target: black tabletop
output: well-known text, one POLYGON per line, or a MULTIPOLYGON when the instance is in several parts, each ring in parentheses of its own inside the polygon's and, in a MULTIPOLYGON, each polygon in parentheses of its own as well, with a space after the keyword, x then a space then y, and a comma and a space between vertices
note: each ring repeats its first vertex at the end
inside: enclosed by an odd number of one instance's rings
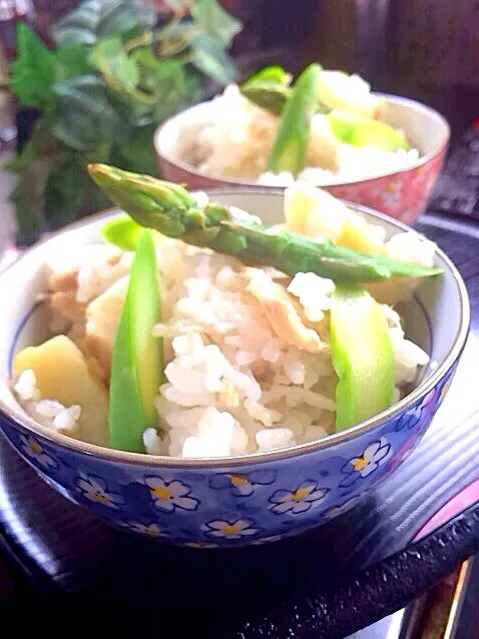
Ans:
MULTIPOLYGON (((479 398, 470 383, 479 354, 479 227, 473 222, 457 222, 428 213, 417 226, 444 249, 458 265, 471 295, 472 331, 466 351, 450 393, 428 433, 409 459, 371 494, 364 497, 353 510, 307 534, 278 543, 238 550, 188 550, 169 547, 113 529, 64 499, 37 477, 0 437, 0 543, 28 577, 32 590, 41 601, 41 615, 48 620, 49 636, 65 633, 62 613, 68 611, 77 631, 91 632, 93 614, 119 635, 188 639, 193 638, 223 639, 343 637, 405 605, 479 548, 479 505, 473 505, 479 494, 479 466, 479 398), (431 525, 433 532, 421 537, 420 532, 426 522, 465 487, 469 487, 468 497, 431 525)), ((39 622, 19 613, 14 625, 33 623, 36 629, 39 622)))

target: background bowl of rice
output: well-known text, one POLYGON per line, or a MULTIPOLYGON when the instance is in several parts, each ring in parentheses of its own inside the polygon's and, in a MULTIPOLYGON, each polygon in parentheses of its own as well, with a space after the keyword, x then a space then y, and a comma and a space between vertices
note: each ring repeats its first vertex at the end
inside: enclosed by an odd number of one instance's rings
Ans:
MULTIPOLYGON (((387 153, 371 147, 357 149, 341 144, 339 173, 333 177, 320 169, 308 169, 308 180, 324 188, 336 196, 383 212, 410 225, 424 209, 442 167, 450 136, 450 129, 446 120, 436 111, 418 102, 397 96, 377 94, 385 99, 378 118, 395 128, 404 131, 412 150, 407 155, 403 150, 387 153)), ((222 166, 224 159, 236 153, 254 153, 256 147, 259 173, 264 172, 268 146, 263 143, 262 136, 270 137, 271 117, 253 104, 250 120, 239 112, 237 103, 243 99, 234 92, 228 103, 222 103, 223 97, 191 107, 164 122, 155 133, 154 142, 160 174, 166 179, 184 183, 191 188, 252 188, 258 180, 227 177, 215 170, 215 165, 222 166), (210 152, 201 147, 206 143, 202 137, 207 127, 220 120, 221 124, 217 132, 217 139, 212 139, 209 133, 206 144, 214 148, 214 158, 202 163, 207 169, 198 169, 202 155, 210 152), (262 117, 266 125, 257 125, 262 117), (222 145, 224 138, 229 142, 222 145)), ((282 189, 273 180, 265 186, 273 190, 282 189)))
MULTIPOLYGON (((12 359, 16 351, 28 344, 41 343, 49 336, 45 305, 35 301, 47 290, 48 274, 45 265, 51 256, 71 246, 87 245, 101 241, 100 228, 105 219, 119 211, 109 211, 67 228, 26 252, 0 276, 0 285, 5 302, 0 307, 0 428, 13 447, 47 483, 72 502, 88 509, 101 518, 124 529, 177 544, 196 547, 222 547, 263 543, 299 533, 322 523, 348 509, 366 492, 395 470, 424 434, 450 385, 465 344, 469 328, 469 303, 464 283, 448 258, 438 249, 435 260, 444 270, 443 274, 424 283, 401 310, 408 337, 429 353, 431 360, 414 389, 389 409, 351 428, 323 438, 282 449, 224 457, 197 459, 121 452, 75 440, 36 423, 17 403, 8 380, 11 375, 12 359)), ((283 214, 283 194, 256 189, 250 191, 216 192, 214 198, 262 216, 269 223, 279 223, 283 214)), ((389 237, 407 227, 386 216, 358 207, 369 221, 382 225, 389 237)))

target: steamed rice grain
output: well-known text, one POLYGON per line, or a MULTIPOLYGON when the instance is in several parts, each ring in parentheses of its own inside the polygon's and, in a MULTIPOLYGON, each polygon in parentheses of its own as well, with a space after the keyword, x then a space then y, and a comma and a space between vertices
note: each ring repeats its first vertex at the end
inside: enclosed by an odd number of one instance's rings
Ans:
MULTIPOLYGON (((163 318, 153 333, 164 340, 165 381, 159 389, 155 403, 158 413, 158 423, 144 432, 143 440, 147 453, 187 457, 217 457, 277 449, 322 438, 334 432, 336 376, 330 358, 327 311, 335 285, 332 281, 310 273, 298 273, 292 280, 272 269, 260 269, 244 266, 233 258, 190 246, 174 240, 166 240, 158 251, 163 318), (281 314, 270 315, 271 304, 280 305, 281 314)), ((121 278, 126 276, 123 266, 109 272, 110 246, 86 251, 98 265, 102 249, 105 269, 100 279, 89 275, 90 262, 77 260, 77 282, 83 282, 72 293, 74 299, 90 300, 78 322, 78 347, 85 348, 85 328, 92 319, 91 308, 102 308, 97 301, 105 293, 104 281, 111 280, 106 292, 120 288, 121 278)), ((24 371, 16 382, 15 393, 30 415, 49 428, 74 436, 80 413, 78 406, 63 406, 39 396, 32 371, 24 371)), ((397 312, 385 305, 380 305, 389 325, 395 359, 395 399, 400 397, 402 387, 416 378, 419 366, 427 365, 429 357, 420 347, 406 339, 397 312)), ((430 260, 430 244, 419 244, 414 234, 404 234, 403 238, 389 241, 390 250, 399 258, 401 253, 430 260)), ((108 306, 108 330, 114 334, 119 320, 121 304, 108 306)), ((101 338, 104 332, 101 316, 94 319, 101 338)), ((116 264, 123 265, 131 259, 122 255, 116 264)))
POLYGON ((177 134, 176 156, 206 174, 218 177, 254 180, 261 185, 284 187, 292 185, 297 178, 318 186, 366 179, 408 168, 416 163, 420 154, 415 148, 386 151, 374 145, 358 147, 342 142, 331 133, 327 119, 322 113, 314 114, 311 123, 311 132, 306 153, 305 166, 296 177, 289 171, 274 173, 267 170, 268 159, 274 141, 278 123, 278 117, 242 96, 238 85, 229 86, 209 103, 203 113, 203 120, 191 129, 190 122, 184 122, 177 134))

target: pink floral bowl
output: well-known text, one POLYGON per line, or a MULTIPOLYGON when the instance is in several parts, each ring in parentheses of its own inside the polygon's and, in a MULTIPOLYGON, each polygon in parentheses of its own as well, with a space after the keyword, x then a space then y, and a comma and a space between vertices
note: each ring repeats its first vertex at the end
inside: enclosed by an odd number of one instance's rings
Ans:
MULTIPOLYGON (((385 103, 380 116, 381 120, 405 132, 410 145, 420 151, 420 157, 409 167, 375 177, 351 182, 339 182, 322 186, 334 195, 347 200, 373 208, 410 225, 423 212, 442 167, 450 136, 450 128, 446 120, 437 111, 410 99, 384 94, 385 103)), ((202 173, 182 158, 180 148, 185 148, 184 137, 194 137, 203 123, 208 120, 209 102, 204 102, 179 113, 166 121, 157 130, 154 137, 154 144, 159 172, 165 179, 184 183, 190 188, 198 189, 221 188, 250 188, 255 185, 255 181, 229 178, 202 173), (195 127, 191 123, 196 121, 200 124, 195 127), (182 140, 182 144, 178 146, 178 140, 182 140)), ((280 186, 265 186, 272 191, 282 191, 280 186)))

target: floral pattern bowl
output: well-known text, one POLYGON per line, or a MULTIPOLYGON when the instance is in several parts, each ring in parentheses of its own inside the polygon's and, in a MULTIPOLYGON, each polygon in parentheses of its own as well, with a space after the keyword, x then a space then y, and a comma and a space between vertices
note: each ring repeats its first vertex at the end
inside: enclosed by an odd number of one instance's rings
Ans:
MULTIPOLYGON (((450 137, 450 129, 446 120, 436 111, 414 100, 384 94, 385 102, 380 119, 396 128, 404 130, 411 145, 420 151, 420 158, 407 168, 361 180, 324 185, 324 188, 336 196, 383 212, 408 224, 412 223, 424 209, 441 170, 450 137)), ((154 142, 160 174, 166 179, 184 183, 191 188, 203 189, 218 188, 251 188, 255 184, 253 180, 234 179, 204 174, 185 161, 183 149, 188 147, 191 140, 203 122, 208 121, 208 101, 187 109, 164 122, 155 133, 154 142), (198 121, 199 125, 191 124, 198 121)), ((264 187, 275 191, 282 190, 277 186, 264 187)))
MULTIPOLYGON (((436 261, 444 270, 443 274, 418 288, 412 301, 401 309, 409 336, 430 352, 433 362, 413 391, 393 407, 354 427, 319 441, 296 446, 289 449, 230 458, 196 460, 125 453, 82 443, 46 429, 30 419, 14 400, 8 381, 13 356, 17 348, 46 339, 47 311, 44 304, 34 302, 47 288, 46 257, 72 246, 101 241, 99 230, 104 220, 116 212, 107 212, 66 229, 26 252, 0 276, 0 287, 4 302, 0 308, 0 429, 13 447, 46 482, 68 499, 113 524, 142 535, 192 547, 228 547, 236 545, 264 543, 297 533, 318 525, 350 508, 358 498, 395 470, 424 434, 450 385, 469 331, 469 302, 464 284, 452 263, 440 250, 436 261)), ((278 222, 282 217, 283 194, 257 190, 216 193, 215 198, 265 217, 268 223, 278 222)), ((390 235, 406 227, 383 215, 358 207, 367 218, 383 226, 390 235)))

